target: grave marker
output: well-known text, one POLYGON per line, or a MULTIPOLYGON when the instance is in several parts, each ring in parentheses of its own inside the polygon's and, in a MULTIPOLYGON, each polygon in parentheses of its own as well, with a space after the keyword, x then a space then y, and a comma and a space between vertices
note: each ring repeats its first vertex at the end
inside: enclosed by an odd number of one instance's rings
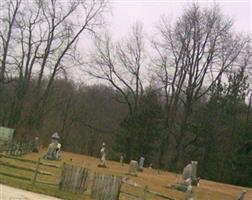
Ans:
POLYGON ((138 171, 142 172, 143 171, 144 163, 145 158, 144 157, 140 157, 139 162, 139 164, 138 171))
POLYGON ((137 176, 138 164, 138 162, 134 160, 132 160, 130 161, 129 170, 129 175, 136 176, 137 176))

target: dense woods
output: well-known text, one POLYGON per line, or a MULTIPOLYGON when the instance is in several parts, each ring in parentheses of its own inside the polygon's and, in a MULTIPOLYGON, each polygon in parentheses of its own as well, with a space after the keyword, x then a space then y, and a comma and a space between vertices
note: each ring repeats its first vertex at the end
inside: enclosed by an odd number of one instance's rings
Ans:
POLYGON ((161 18, 155 30, 156 34, 149 40, 140 23, 133 25, 127 37, 115 42, 108 34, 100 34, 109 5, 106 1, 56 1, 48 1, 38 0, 28 4, 27 1, 16 0, 1 2, 0 53, 0 125, 17 129, 16 139, 39 136, 43 146, 47 145, 53 132, 59 132, 64 150, 96 156, 103 141, 108 145, 108 155, 110 159, 118 160, 121 154, 126 155, 126 161, 144 156, 146 160, 146 165, 152 163, 154 167, 174 171, 181 172, 185 164, 192 160, 199 161, 199 175, 203 178, 252 187, 252 118, 251 61, 252 57, 251 38, 245 35, 234 31, 231 20, 225 17, 217 6, 205 9, 195 4, 186 9, 183 14, 173 23, 166 17, 161 18), (94 46, 90 51, 88 59, 78 51, 78 46, 81 42, 81 37, 91 37, 95 39, 94 46), (100 84, 92 84, 84 77, 91 77, 100 84), (76 82, 72 77, 82 77, 82 83, 76 82))

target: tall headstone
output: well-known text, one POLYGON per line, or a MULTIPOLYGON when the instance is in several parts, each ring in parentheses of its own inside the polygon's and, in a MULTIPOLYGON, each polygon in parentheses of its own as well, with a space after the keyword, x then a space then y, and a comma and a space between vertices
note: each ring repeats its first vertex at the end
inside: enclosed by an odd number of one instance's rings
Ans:
POLYGON ((120 162, 121 166, 124 166, 124 156, 122 154, 120 157, 120 162))
POLYGON ((182 182, 186 182, 186 180, 191 179, 192 183, 192 185, 197 185, 198 180, 197 175, 197 166, 198 162, 196 161, 191 161, 191 163, 186 166, 183 171, 182 176, 182 180, 183 178, 182 182))
POLYGON ((129 170, 129 175, 136 176, 137 176, 138 164, 138 162, 134 160, 132 160, 130 161, 129 170))
POLYGON ((33 148, 32 151, 35 152, 39 152, 39 137, 35 137, 34 140, 33 144, 33 148))
POLYGON ((47 153, 44 157, 44 159, 53 160, 58 160, 60 157, 60 153, 59 155, 60 151, 61 145, 59 142, 59 138, 60 139, 59 135, 56 131, 51 137, 52 142, 49 145, 47 153))
POLYGON ((106 168, 106 150, 105 146, 106 146, 104 142, 102 145, 102 147, 100 151, 101 158, 100 159, 100 165, 99 163, 98 167, 102 167, 106 168))
POLYGON ((141 171, 143 171, 144 163, 145 158, 144 157, 140 157, 139 162, 138 172, 139 171, 143 172, 141 171))

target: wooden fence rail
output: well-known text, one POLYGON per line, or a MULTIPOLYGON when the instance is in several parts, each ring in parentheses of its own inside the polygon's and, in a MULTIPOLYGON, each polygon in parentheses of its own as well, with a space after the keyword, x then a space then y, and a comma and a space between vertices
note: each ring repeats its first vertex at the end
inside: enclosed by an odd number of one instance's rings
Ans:
POLYGON ((79 167, 72 165, 68 165, 70 164, 63 163, 61 178, 59 185, 59 189, 61 190, 65 189, 70 191, 82 194, 87 188, 87 181, 89 174, 89 170, 85 168, 79 167))
MULTIPOLYGON (((7 162, 0 161, 0 165, 8 167, 17 169, 31 172, 35 172, 36 170, 31 168, 23 167, 12 164, 11 164, 7 162)), ((38 174, 50 176, 53 176, 53 174, 49 172, 40 170, 38 170, 38 174)))
POLYGON ((94 174, 94 178, 92 188, 91 194, 92 198, 96 199, 97 200, 119 200, 121 186, 122 182, 122 179, 123 178, 110 175, 102 175, 94 174))
MULTIPOLYGON (((49 185, 57 187, 61 190, 67 190, 71 192, 78 193, 82 194, 87 188, 88 182, 90 175, 90 170, 85 168, 67 164, 64 162, 62 166, 47 162, 42 162, 40 158, 36 161, 8 155, 0 154, 0 158, 5 158, 4 160, 0 160, 0 165, 10 168, 16 169, 33 173, 33 176, 29 176, 29 177, 22 175, 11 174, 4 171, 0 171, 0 175, 11 177, 26 181, 30 181, 32 185, 35 185, 36 183, 49 185), (55 173, 53 173, 41 170, 41 166, 45 166, 51 168, 58 169, 59 175, 57 180, 53 182, 39 180, 40 175, 44 176, 48 176, 55 177, 55 173), (32 164, 34 167, 32 168, 29 164, 29 167, 19 166, 16 164, 10 163, 5 160, 10 159, 20 162, 32 164)), ((148 200, 148 194, 150 194, 166 200, 177 200, 165 194, 151 190, 147 186, 143 187, 138 186, 136 187, 130 184, 125 181, 123 181, 122 177, 119 177, 111 175, 101 175, 94 173, 92 186, 91 187, 91 197, 96 200, 120 200, 120 193, 129 197, 130 200, 148 200), (138 190, 136 195, 131 191, 133 190, 128 191, 122 190, 122 185, 125 184, 132 187, 138 190)))
POLYGON ((6 161, 1 161, 0 159, 0 165, 10 168, 18 169, 18 170, 30 172, 34 173, 32 177, 22 176, 9 173, 0 171, 0 175, 2 175, 6 176, 23 180, 27 181, 31 181, 32 185, 34 185, 37 183, 46 184, 50 185, 59 186, 59 181, 53 183, 51 182, 42 181, 38 180, 38 176, 41 175, 54 177, 55 175, 53 173, 38 169, 41 167, 39 166, 45 166, 53 168, 58 168, 60 171, 60 167, 57 165, 50 163, 41 162, 40 158, 36 161, 8 155, 2 154, 0 154, 0 158, 4 158, 14 160, 25 163, 28 163, 36 166, 33 168, 30 166, 18 166, 20 165, 10 163, 6 161))

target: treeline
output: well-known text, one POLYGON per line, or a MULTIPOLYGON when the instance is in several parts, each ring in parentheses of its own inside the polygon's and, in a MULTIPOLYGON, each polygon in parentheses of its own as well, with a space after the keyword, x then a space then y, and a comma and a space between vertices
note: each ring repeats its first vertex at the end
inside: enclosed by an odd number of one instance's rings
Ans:
MULTIPOLYGON (((251 108, 252 98, 249 84, 251 80, 251 38, 243 34, 236 34, 233 30, 232 22, 222 14, 218 7, 204 9, 195 4, 186 9, 183 15, 172 24, 165 16, 159 21, 155 35, 148 41, 140 23, 134 25, 127 38, 115 43, 108 34, 96 34, 97 30, 102 26, 107 3, 103 1, 76 1, 65 3, 54 1, 49 2, 40 0, 30 4, 25 1, 6 1, 2 4, 1 33, 0 116, 0 125, 17 128, 17 137, 30 137, 39 136, 44 146, 49 143, 51 134, 55 131, 59 132, 65 150, 97 156, 102 142, 107 142, 109 159, 118 159, 123 153, 127 161, 145 156, 147 165, 152 163, 154 167, 180 172, 189 160, 197 160, 199 164, 199 176, 208 179, 247 186, 252 186, 252 119, 251 108), (95 34, 95 44, 88 60, 79 54, 77 46, 82 33, 95 34), (82 85, 69 79, 69 73, 73 74, 77 70, 103 84, 91 85, 83 80, 82 85), (82 17, 76 17, 81 10, 82 17)), ((82 77, 82 73, 74 76, 82 77)))

